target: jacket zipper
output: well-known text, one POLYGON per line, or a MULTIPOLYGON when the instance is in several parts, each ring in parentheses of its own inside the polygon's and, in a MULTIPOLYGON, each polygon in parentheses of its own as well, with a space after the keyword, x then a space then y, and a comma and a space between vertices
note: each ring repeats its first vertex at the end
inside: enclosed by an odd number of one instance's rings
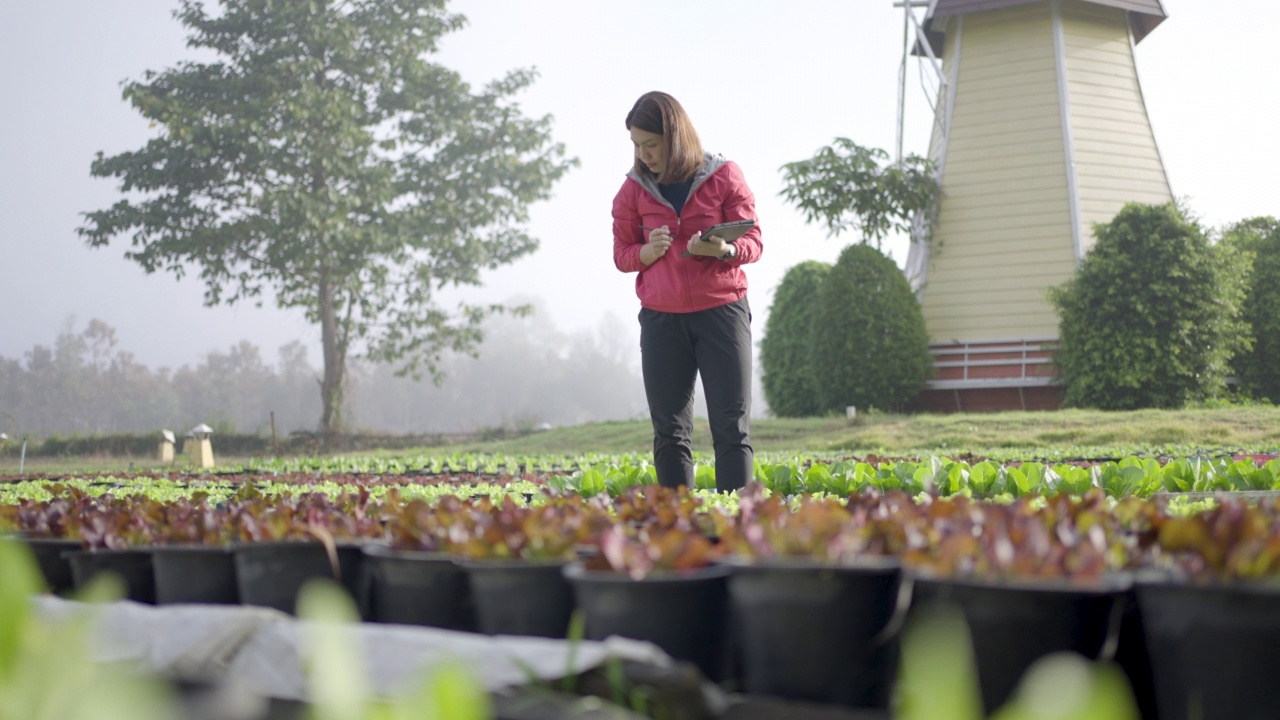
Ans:
MULTIPOLYGON (((692 306, 693 302, 692 294, 690 288, 692 280, 688 263, 681 263, 680 272, 684 284, 683 288, 684 306, 688 307, 692 306)), ((673 239, 679 238, 682 232, 682 222, 683 224, 682 212, 676 213, 675 208, 662 197, 658 194, 657 198, 668 205, 676 216, 676 227, 675 231, 672 235, 673 239)), ((693 190, 692 187, 689 194, 684 201, 686 207, 692 198, 693 190)), ((688 239, 686 239, 685 252, 688 248, 688 239)), ((686 258, 681 258, 677 255, 676 260, 683 260, 686 258)))
MULTIPOLYGON (((691 307, 693 303, 692 294, 690 290, 691 282, 689 262, 682 262, 681 267, 681 273, 684 281, 683 292, 685 299, 685 308, 691 307)), ((682 211, 677 217, 677 231, 682 233, 682 211)), ((692 195, 692 190, 684 202, 687 207, 692 195)), ((686 251, 688 248, 689 239, 686 238, 686 251)), ((682 260, 687 260, 687 258, 679 258, 682 260)))
MULTIPOLYGON (((680 272, 684 283, 683 294, 686 308, 693 305, 693 299, 691 289, 692 280, 690 267, 689 263, 683 263, 680 272)), ((683 218, 682 213, 675 213, 675 208, 659 194, 649 193, 669 207, 676 216, 676 231, 672 238, 678 238, 682 231, 683 218)), ((686 207, 691 200, 694 193, 713 173, 709 173, 696 185, 691 187, 685 202, 686 207)), ((685 251, 688 249, 688 239, 686 239, 685 251)))

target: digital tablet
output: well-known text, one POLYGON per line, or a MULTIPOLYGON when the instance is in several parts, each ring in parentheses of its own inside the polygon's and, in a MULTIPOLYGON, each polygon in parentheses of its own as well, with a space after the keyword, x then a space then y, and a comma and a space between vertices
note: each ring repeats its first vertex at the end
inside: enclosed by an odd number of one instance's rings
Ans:
POLYGON ((709 238, 713 236, 719 237, 728 243, 733 243, 743 235, 752 229, 755 225, 755 221, 751 219, 734 221, 717 224, 703 231, 701 237, 705 239, 709 238))
MULTIPOLYGON (((700 237, 705 240, 713 236, 718 237, 731 244, 754 227, 755 221, 750 219, 715 224, 703 231, 700 237)), ((686 249, 681 253, 681 257, 690 257, 694 255, 686 249)))

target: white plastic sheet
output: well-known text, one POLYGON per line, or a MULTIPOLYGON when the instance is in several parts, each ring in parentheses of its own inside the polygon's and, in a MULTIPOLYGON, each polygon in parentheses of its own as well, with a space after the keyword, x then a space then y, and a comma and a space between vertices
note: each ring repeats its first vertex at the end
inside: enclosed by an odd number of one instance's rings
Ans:
MULTIPOLYGON (((51 596, 33 598, 38 615, 57 622, 84 611, 94 615, 97 660, 127 662, 145 670, 171 677, 223 682, 246 688, 262 696, 291 700, 306 700, 303 664, 308 623, 273 609, 244 606, 186 605, 152 606, 126 601, 100 605, 88 605, 51 596)), ((491 692, 533 680, 550 681, 566 676, 573 655, 572 673, 600 667, 610 657, 667 666, 673 661, 651 643, 615 637, 602 641, 569 641, 534 637, 492 636, 415 626, 362 623, 351 626, 355 647, 360 648, 372 693, 391 697, 424 677, 439 663, 461 663, 470 669, 475 678, 491 692)))

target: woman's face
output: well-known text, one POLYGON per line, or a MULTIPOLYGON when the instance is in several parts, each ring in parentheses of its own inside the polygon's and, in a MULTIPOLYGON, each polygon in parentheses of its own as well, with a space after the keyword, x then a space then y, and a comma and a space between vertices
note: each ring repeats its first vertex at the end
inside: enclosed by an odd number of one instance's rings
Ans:
POLYGON ((660 134, 650 133, 633 126, 630 130, 631 137, 635 150, 635 156, 652 172, 657 175, 661 175, 666 168, 667 160, 667 147, 664 136, 660 134))

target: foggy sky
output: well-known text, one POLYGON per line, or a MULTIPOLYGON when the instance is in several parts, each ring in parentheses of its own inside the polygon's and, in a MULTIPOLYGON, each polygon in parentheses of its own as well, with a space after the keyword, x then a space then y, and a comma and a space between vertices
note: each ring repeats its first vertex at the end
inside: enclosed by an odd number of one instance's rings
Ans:
MULTIPOLYGON (((896 129, 897 67, 901 57, 902 13, 888 0, 656 0, 640 3, 575 0, 462 0, 449 7, 470 17, 469 26, 445 39, 439 61, 458 71, 476 88, 512 69, 535 66, 542 76, 517 99, 527 115, 554 114, 553 137, 582 163, 554 188, 554 198, 533 206, 530 230, 543 244, 533 256, 485 276, 485 287, 458 292, 448 299, 503 301, 516 296, 537 296, 557 327, 569 333, 618 322, 636 339, 634 277, 616 272, 611 259, 610 206, 630 162, 631 146, 622 121, 637 95, 656 88, 673 93, 688 109, 705 146, 738 162, 755 193, 765 241, 764 259, 747 268, 758 343, 774 287, 788 267, 807 259, 832 261, 853 237, 829 238, 779 199, 781 164, 806 158, 838 135, 892 151, 896 129)), ((117 329, 120 346, 149 365, 177 367, 247 338, 268 356, 293 339, 316 348, 319 333, 297 313, 249 306, 204 308, 199 279, 146 274, 123 257, 128 240, 120 237, 107 249, 90 250, 75 233, 84 212, 105 208, 119 198, 113 182, 88 176, 95 151, 113 154, 142 147, 153 131, 120 98, 121 82, 198 57, 185 47, 184 31, 171 16, 175 0, 0 0, 0 356, 18 358, 35 344, 50 344, 71 315, 82 325, 97 317, 117 329)), ((1280 4, 1270 0, 1163 0, 1171 17, 1137 47, 1138 67, 1153 127, 1174 190, 1211 227, 1280 210, 1275 174, 1280 166, 1280 101, 1268 82, 1272 31, 1280 24, 1280 4)), ((914 64, 909 79, 907 150, 926 151, 930 116, 914 64)), ((906 257, 905 243, 900 238, 885 246, 901 263, 906 257)))

